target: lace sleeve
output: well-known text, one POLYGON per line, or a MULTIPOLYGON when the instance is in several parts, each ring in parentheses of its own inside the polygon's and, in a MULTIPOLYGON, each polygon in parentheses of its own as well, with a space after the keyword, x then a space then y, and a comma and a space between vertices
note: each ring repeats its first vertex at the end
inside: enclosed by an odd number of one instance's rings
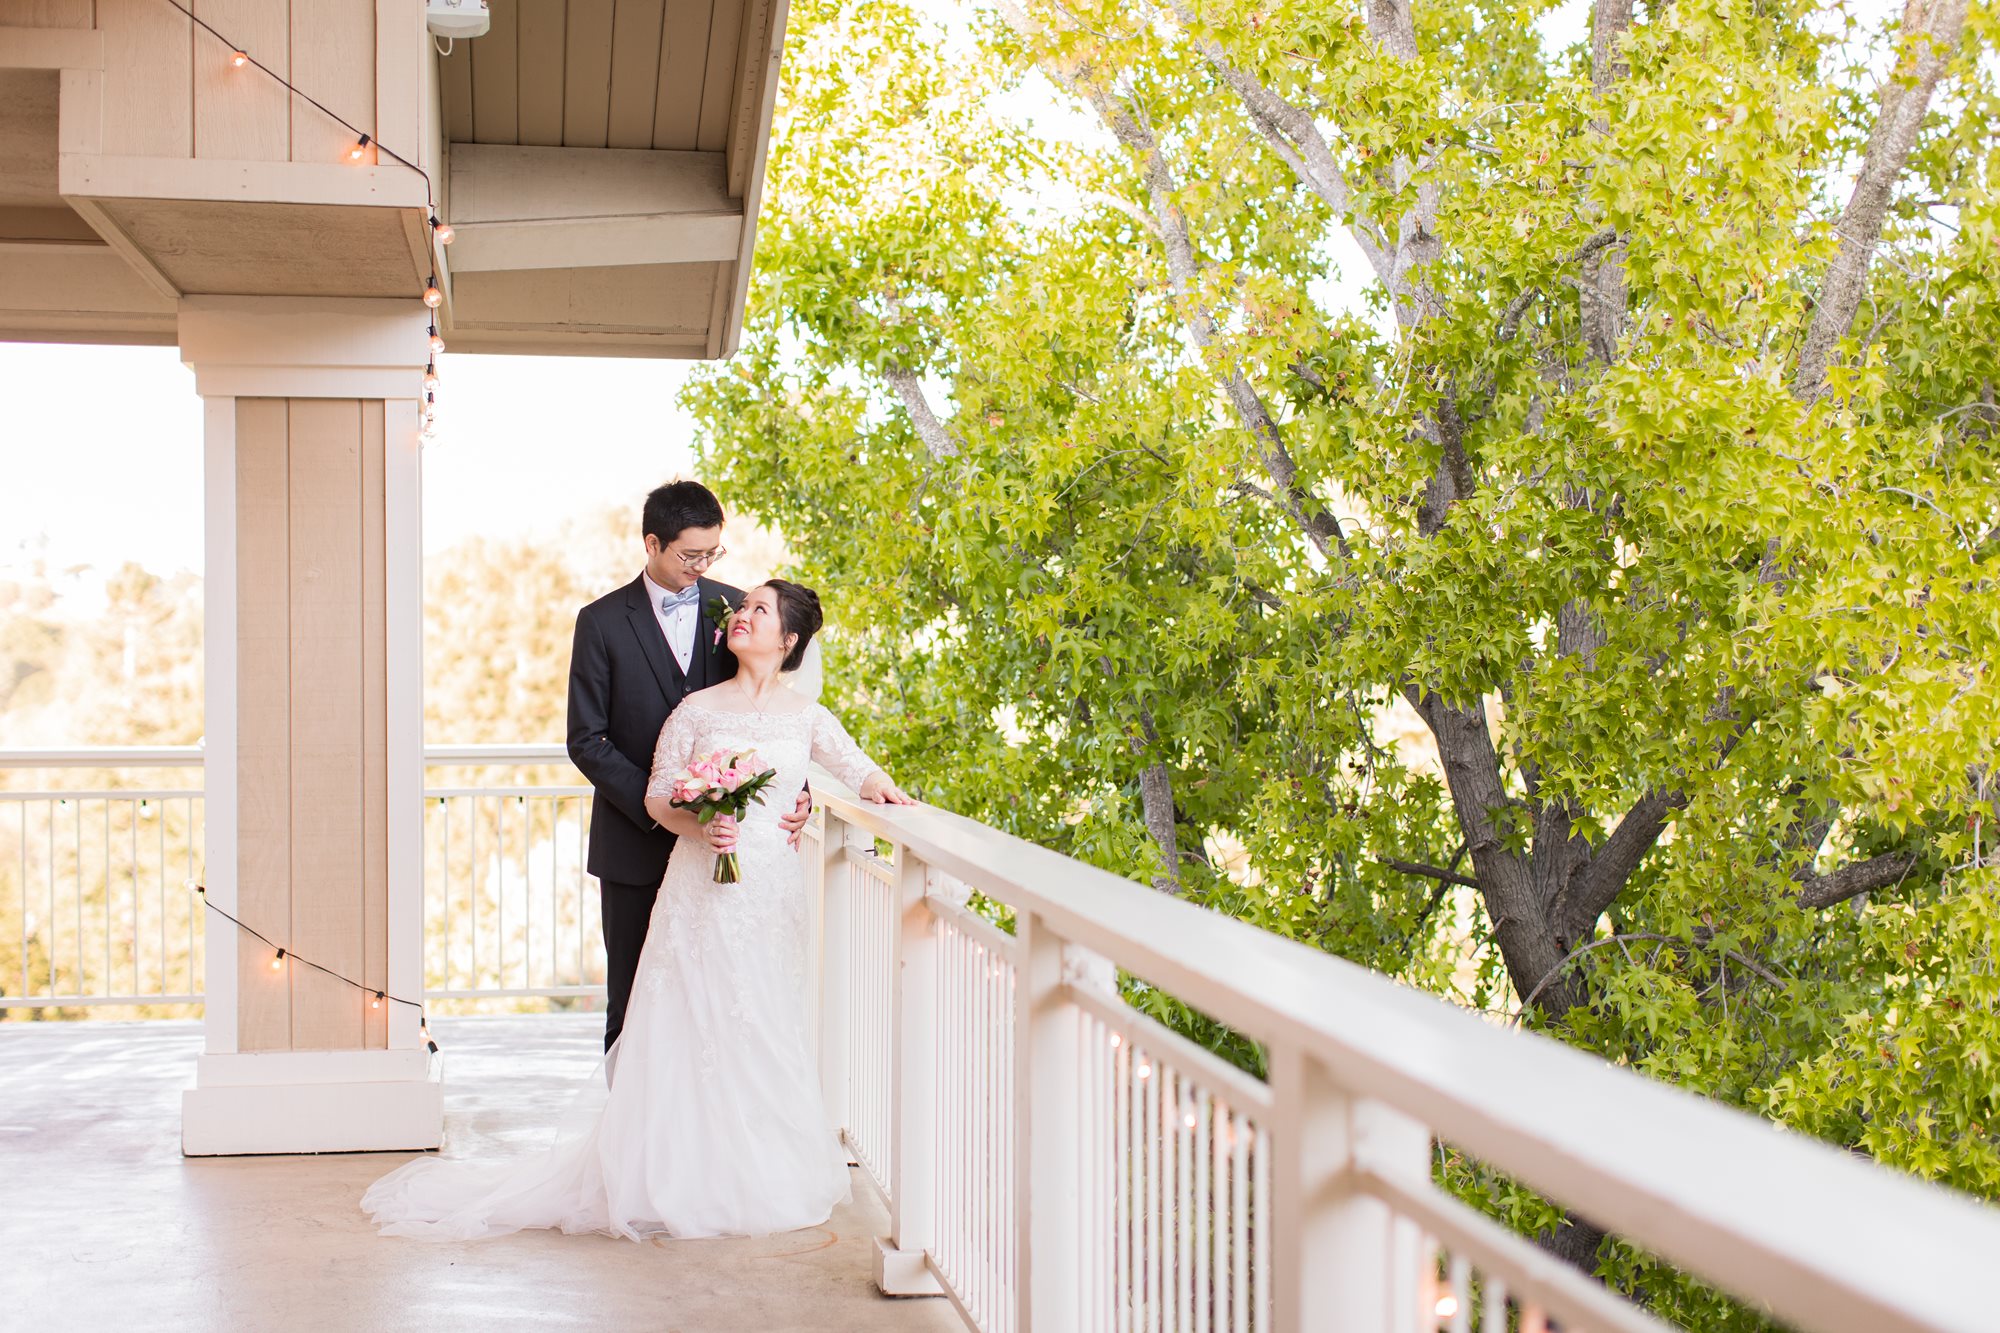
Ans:
POLYGON ((835 715, 823 706, 814 705, 811 753, 812 759, 826 769, 838 780, 859 792, 869 776, 880 770, 852 739, 835 715))
POLYGON ((672 778, 692 761, 697 728, 692 709, 682 706, 674 709, 663 727, 657 744, 646 794, 649 797, 669 795, 672 778))

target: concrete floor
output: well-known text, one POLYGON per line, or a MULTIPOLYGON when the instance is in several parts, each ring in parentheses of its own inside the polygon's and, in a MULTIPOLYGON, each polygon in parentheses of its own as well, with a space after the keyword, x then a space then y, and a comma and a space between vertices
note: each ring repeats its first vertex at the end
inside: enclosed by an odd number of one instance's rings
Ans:
MULTIPOLYGON (((0 1328, 28 1330, 644 1330, 648 1333, 728 1333, 732 1330, 958 1330, 964 1327, 943 1299, 889 1300, 878 1295, 870 1278, 873 1238, 886 1232, 886 1210, 857 1169, 851 1202, 824 1227, 763 1239, 635 1242, 542 1231, 456 1245, 377 1237, 357 1206, 366 1185, 411 1154, 186 1159, 178 1149, 180 1090, 190 1085, 201 1032, 193 1022, 0 1024, 0 1328)), ((598 1056, 601 1015, 433 1019, 446 1059, 447 1155, 468 1155, 523 1145, 541 1135, 598 1056)))

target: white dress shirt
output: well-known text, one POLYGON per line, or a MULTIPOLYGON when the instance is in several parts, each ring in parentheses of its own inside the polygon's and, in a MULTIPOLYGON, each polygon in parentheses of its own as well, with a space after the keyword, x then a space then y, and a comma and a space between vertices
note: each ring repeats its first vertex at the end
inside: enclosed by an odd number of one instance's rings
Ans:
POLYGON ((642 577, 657 621, 668 645, 684 675, 690 670, 692 655, 702 613, 699 598, 689 603, 675 606, 670 610, 664 608, 663 601, 675 595, 651 579, 650 575, 642 571, 642 577))

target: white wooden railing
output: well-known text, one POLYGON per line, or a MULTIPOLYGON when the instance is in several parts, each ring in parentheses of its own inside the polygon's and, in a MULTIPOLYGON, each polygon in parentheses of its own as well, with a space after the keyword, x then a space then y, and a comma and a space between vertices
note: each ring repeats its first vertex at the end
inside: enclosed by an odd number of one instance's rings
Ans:
MULTIPOLYGON (((0 947, 0 1007, 162 1006, 202 1001, 202 913, 186 884, 202 875, 203 793, 198 782, 137 787, 124 779, 203 767, 200 746, 0 750, 0 772, 90 773, 99 781, 40 783, 24 790, 0 790, 0 947)), ((427 771, 559 767, 570 782, 556 785, 485 781, 427 786, 425 793, 425 957, 428 996, 440 1000, 603 995, 603 952, 596 881, 585 873, 590 791, 570 768, 563 745, 437 746, 424 751, 427 771)))
POLYGON ((202 999, 201 913, 184 883, 199 873, 203 807, 201 787, 182 783, 83 787, 40 780, 42 773, 63 770, 113 771, 150 777, 202 766, 199 747, 86 747, 61 750, 0 750, 0 769, 32 773, 32 786, 0 791, 0 945, 8 956, 0 967, 0 1007, 59 1007, 188 1004, 202 999))
MULTIPOLYGON (((1658 1329, 1656 1321, 1444 1194, 1431 1182, 1432 1145, 1450 1144, 1798 1328, 1831 1330, 2000 1330, 1981 1278, 2000 1249, 2000 1214, 1536 1036, 1510 1031, 1338 960, 945 812, 869 806, 820 773, 806 864, 819 937, 814 990, 826 1102, 855 1157, 889 1202, 890 1234, 878 1244, 877 1283, 893 1294, 943 1293, 973 1329, 1201 1333, 1520 1333, 1658 1329), (1264 1044, 1272 1078, 1253 1079, 1122 1003, 1116 971, 1144 979, 1264 1044), (1011 912, 1012 934, 967 907, 972 893, 1011 912)), ((197 999, 199 921, 153 915, 198 868, 200 793, 194 789, 0 791, 0 841, 14 829, 14 892, 0 892, 0 940, 52 941, 23 976, 0 976, 0 1004, 156 1003, 197 999), (157 978, 145 959, 164 956, 183 929, 193 972, 157 978)), ((478 909, 481 925, 429 968, 436 994, 589 994, 601 963, 594 884, 580 869, 589 808, 583 787, 471 785, 428 790, 440 826, 426 831, 427 935, 449 941, 478 909)), ((0 769, 151 769, 199 765, 195 749, 0 752, 0 769)), ((425 755, 432 767, 527 767, 564 762, 561 747, 437 747, 425 755)))
POLYGON ((605 992, 600 903, 596 880, 585 872, 592 790, 574 771, 562 744, 426 746, 426 770, 558 768, 569 781, 555 784, 477 781, 452 785, 427 783, 425 794, 425 972, 430 999, 602 996, 605 992))
POLYGON ((821 774, 813 783, 823 809, 808 870, 822 905, 821 1065, 827 1102, 855 1157, 888 1200, 892 1228, 878 1246, 877 1282, 890 1293, 943 1292, 975 1330, 1263 1333, 1524 1333, 1660 1329, 1658 1321, 1447 1195, 1432 1183, 1433 1143, 1449 1143, 1774 1316, 1805 1330, 2000 1330, 1983 1276, 2000 1253, 2000 1213, 1529 1033, 1505 1029, 1360 968, 942 811, 869 806, 821 774), (1121 1003, 1114 968, 1146 980, 1264 1044, 1271 1080, 1254 1080, 1121 1003), (966 908, 969 891, 1012 911, 1011 935, 966 908))

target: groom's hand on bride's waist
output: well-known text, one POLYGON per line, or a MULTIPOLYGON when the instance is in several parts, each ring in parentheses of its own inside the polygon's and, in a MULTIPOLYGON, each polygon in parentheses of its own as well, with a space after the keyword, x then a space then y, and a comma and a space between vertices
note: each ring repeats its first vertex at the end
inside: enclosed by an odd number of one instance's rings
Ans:
POLYGON ((789 845, 795 849, 799 847, 803 829, 808 822, 812 813, 812 800, 809 788, 802 788, 792 811, 780 817, 780 824, 786 833, 789 845))

